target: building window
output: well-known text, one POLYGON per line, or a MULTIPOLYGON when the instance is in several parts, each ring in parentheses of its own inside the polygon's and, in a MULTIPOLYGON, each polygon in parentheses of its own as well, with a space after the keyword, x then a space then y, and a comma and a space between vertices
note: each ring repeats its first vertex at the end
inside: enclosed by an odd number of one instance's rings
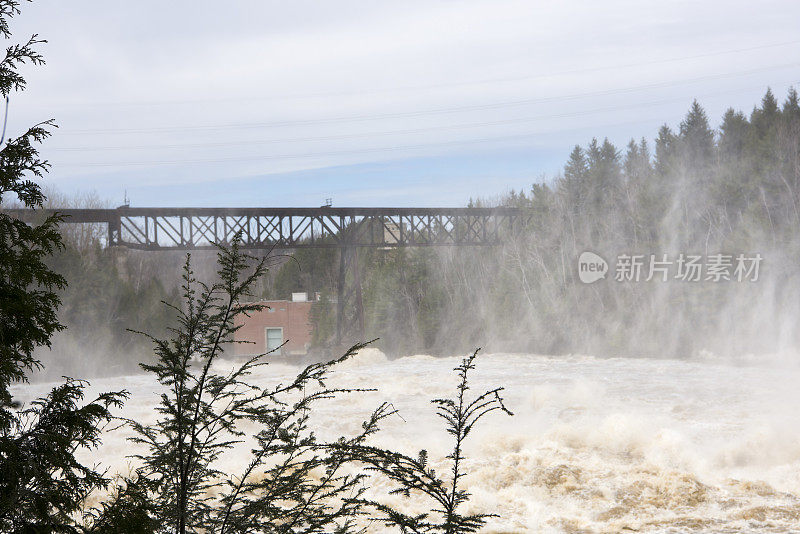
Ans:
POLYGON ((283 343, 283 328, 266 328, 266 348, 268 352, 277 349, 271 354, 281 355, 281 349, 279 348, 283 343))

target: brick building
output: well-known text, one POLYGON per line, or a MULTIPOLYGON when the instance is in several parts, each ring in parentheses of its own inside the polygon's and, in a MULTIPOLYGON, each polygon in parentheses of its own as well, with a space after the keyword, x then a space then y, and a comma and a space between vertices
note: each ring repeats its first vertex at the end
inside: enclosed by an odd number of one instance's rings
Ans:
POLYGON ((286 342, 284 346, 273 354, 285 356, 300 355, 306 354, 311 342, 312 327, 310 321, 310 311, 312 303, 308 301, 304 293, 294 293, 291 300, 260 301, 268 307, 259 312, 252 312, 249 317, 241 316, 237 317, 237 325, 242 325, 234 336, 237 341, 246 341, 250 343, 238 343, 234 345, 234 353, 238 355, 255 355, 275 348, 286 342))

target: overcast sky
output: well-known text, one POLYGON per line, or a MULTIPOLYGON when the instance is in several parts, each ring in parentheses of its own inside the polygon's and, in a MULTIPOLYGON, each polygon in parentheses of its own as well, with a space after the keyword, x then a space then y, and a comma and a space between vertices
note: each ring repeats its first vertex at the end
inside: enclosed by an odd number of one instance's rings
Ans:
POLYGON ((661 123, 676 127, 695 97, 705 107, 715 127, 727 106, 750 112, 769 85, 781 100, 790 86, 800 82, 800 3, 794 0, 728 1, 441 1, 166 1, 36 0, 11 22, 16 40, 35 32, 50 42, 42 47, 48 65, 26 69, 29 90, 11 98, 8 126, 11 136, 38 120, 54 117, 60 126, 43 151, 54 167, 48 180, 67 193, 96 191, 113 204, 121 203, 125 189, 135 206, 316 206, 331 198, 336 206, 460 206, 471 197, 492 197, 556 175, 572 147, 606 135, 622 149, 631 137, 652 139, 661 123))

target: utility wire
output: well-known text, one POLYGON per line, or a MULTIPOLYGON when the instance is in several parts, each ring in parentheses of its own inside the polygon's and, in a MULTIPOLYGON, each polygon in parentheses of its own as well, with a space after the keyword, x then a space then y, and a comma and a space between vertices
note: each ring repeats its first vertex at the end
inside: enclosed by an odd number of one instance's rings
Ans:
POLYGON ((784 64, 741 71, 703 76, 675 81, 661 82, 630 87, 560 96, 514 100, 502 102, 439 108, 408 112, 402 112, 366 115, 350 115, 326 118, 262 122, 246 122, 189 126, 153 127, 145 128, 93 129, 80 129, 68 131, 62 131, 59 135, 116 134, 196 131, 214 131, 236 129, 249 129, 271 127, 276 127, 368 121, 395 118, 419 117, 423 116, 495 109, 541 103, 559 102, 591 97, 623 94, 645 90, 735 77, 763 72, 800 66, 800 61, 784 64))
MULTIPOLYGON (((685 101, 685 96, 663 99, 633 104, 629 104, 563 113, 528 116, 502 120, 473 122, 420 128, 377 131, 361 133, 335 135, 236 141, 228 142, 218 142, 175 144, 126 145, 106 146, 86 146, 54 148, 53 152, 92 152, 138 150, 168 149, 216 148, 246 146, 258 146, 281 143, 331 141, 397 135, 404 135, 456 130, 505 125, 520 124, 555 118, 570 118, 605 112, 633 109, 663 104, 685 101)), ((761 86, 762 85, 701 94, 695 96, 700 98, 740 92, 761 86)))
MULTIPOLYGON (((179 165, 237 162, 253 162, 302 159, 348 155, 354 155, 413 150, 458 146, 505 141, 519 141, 537 138, 559 132, 564 132, 580 130, 585 128, 568 128, 562 129, 501 136, 496 136, 450 141, 383 147, 303 153, 276 154, 247 157, 248 156, 185 160, 136 161, 116 163, 86 163, 81 165, 59 164, 58 168, 113 167, 137 167, 179 165)), ((601 125, 596 127, 619 126, 652 122, 648 119, 638 120, 601 125)))
POLYGON ((599 72, 671 63, 753 51, 788 46, 800 44, 800 40, 795 40, 741 48, 730 49, 699 54, 604 66, 574 69, 530 75, 489 78, 432 84, 401 86, 383 89, 348 91, 336 91, 278 95, 259 97, 191 99, 172 100, 126 101, 93 102, 93 105, 138 106, 193 104, 215 102, 268 101, 310 99, 329 97, 350 96, 357 96, 414 91, 422 91, 498 83, 517 82, 577 74, 599 72))

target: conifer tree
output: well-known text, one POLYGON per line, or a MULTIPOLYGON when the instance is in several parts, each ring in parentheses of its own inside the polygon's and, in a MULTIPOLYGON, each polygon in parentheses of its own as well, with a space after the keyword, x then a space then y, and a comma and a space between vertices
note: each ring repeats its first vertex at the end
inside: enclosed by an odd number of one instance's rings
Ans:
POLYGON ((719 156, 728 164, 724 171, 716 174, 712 194, 714 201, 722 205, 727 213, 736 213, 744 209, 749 199, 753 197, 752 182, 751 176, 753 171, 752 162, 745 153, 745 149, 750 133, 750 123, 743 113, 728 109, 725 113, 719 129, 720 133, 718 147, 719 156))
POLYGON ((756 108, 755 115, 755 121, 757 127, 761 126, 761 122, 767 129, 776 119, 779 113, 779 109, 777 101, 770 87, 767 90, 762 98, 760 108, 756 108))
POLYGON ((613 197, 619 192, 621 186, 621 170, 618 150, 606 137, 600 148, 600 159, 598 169, 598 176, 602 184, 604 202, 611 207, 614 203, 613 197))
POLYGON ((370 470, 387 477, 399 485, 391 493, 407 496, 412 494, 425 496, 432 503, 430 512, 411 516, 375 500, 363 501, 380 512, 379 520, 389 526, 398 527, 403 534, 437 533, 444 534, 457 534, 477 532, 493 514, 479 514, 463 515, 460 510, 469 499, 470 495, 463 487, 462 479, 466 476, 464 446, 475 425, 488 414, 497 411, 512 415, 500 394, 504 388, 494 388, 468 399, 470 372, 475 369, 477 350, 462 361, 455 369, 459 379, 454 398, 435 399, 431 401, 436 407, 437 414, 445 423, 445 428, 453 441, 453 447, 447 458, 450 462, 449 476, 443 477, 428 465, 428 452, 422 449, 416 457, 381 448, 358 445, 345 452, 355 460, 366 463, 370 470))
POLYGON ((681 150, 681 159, 686 168, 691 169, 695 179, 707 182, 711 180, 709 174, 715 146, 714 141, 714 133, 710 126, 704 109, 694 100, 685 118, 680 124, 679 134, 681 150))
POLYGON ((570 154, 567 162, 564 168, 563 190, 566 197, 566 201, 576 215, 583 209, 585 203, 584 199, 588 166, 584 152, 581 147, 576 145, 570 154))
POLYGON ((669 174, 675 163, 675 143, 676 139, 674 134, 668 126, 665 124, 659 129, 655 144, 655 161, 654 165, 658 175, 666 177, 669 174))
POLYGON ((156 526, 153 531, 180 534, 199 531, 218 534, 254 532, 289 533, 355 532, 354 522, 361 513, 364 475, 343 470, 353 459, 342 451, 352 450, 377 431, 378 422, 392 412, 383 404, 364 422, 360 434, 329 444, 318 439, 310 425, 311 411, 323 400, 364 390, 326 387, 331 370, 365 345, 356 345, 336 360, 309 365, 289 382, 259 386, 248 378, 255 369, 266 364, 267 353, 258 354, 223 374, 215 366, 230 347, 239 327, 236 318, 265 308, 253 300, 253 286, 264 276, 270 257, 258 259, 242 253, 238 234, 230 247, 219 247, 217 283, 205 284, 195 279, 188 256, 184 268, 181 306, 173 306, 179 320, 166 339, 144 334, 154 343, 156 362, 141 367, 155 376, 164 389, 157 411, 160 418, 152 424, 128 420, 136 435, 132 438, 144 451, 134 456, 141 464, 123 490, 102 509, 95 512, 95 524, 109 525, 117 532, 128 532, 129 517, 144 516, 156 526), (253 441, 237 472, 222 472, 217 464, 222 454, 249 439, 253 441), (256 429, 253 435, 244 434, 243 425, 256 429), (151 502, 149 510, 141 507, 151 502))
POLYGON ((782 107, 782 112, 786 120, 790 122, 794 122, 800 120, 800 101, 797 90, 793 87, 790 87, 785 101, 782 107))
POLYGON ((732 157, 739 157, 743 150, 747 139, 749 123, 745 115, 730 108, 724 113, 720 129, 719 147, 723 157, 727 158, 732 157))
MULTIPOLYGON (((84 405, 84 382, 68 379, 45 396, 22 408, 13 400, 9 389, 12 383, 26 381, 28 372, 42 366, 33 353, 37 347, 49 346, 51 334, 63 328, 57 317, 57 309, 60 303, 58 292, 67 282, 46 265, 47 258, 63 245, 57 227, 60 217, 54 214, 35 226, 0 212, 0 531, 6 533, 41 532, 77 532, 75 515, 81 508, 87 496, 108 483, 102 473, 79 462, 75 456, 77 450, 98 445, 103 425, 111 419, 110 408, 121 405, 125 393, 106 393, 84 405)), ((34 180, 47 171, 49 164, 40 158, 36 146, 49 136, 54 121, 47 120, 6 141, 0 149, 0 201, 13 197, 30 209, 41 208, 45 199, 40 187, 34 180)), ((25 79, 18 70, 25 64, 41 65, 44 61, 36 47, 44 42, 35 35, 22 44, 9 45, 0 64, 0 92, 5 98, 25 88, 25 79)), ((10 39, 9 19, 21 12, 17 0, 0 0, 0 34, 10 39)))

